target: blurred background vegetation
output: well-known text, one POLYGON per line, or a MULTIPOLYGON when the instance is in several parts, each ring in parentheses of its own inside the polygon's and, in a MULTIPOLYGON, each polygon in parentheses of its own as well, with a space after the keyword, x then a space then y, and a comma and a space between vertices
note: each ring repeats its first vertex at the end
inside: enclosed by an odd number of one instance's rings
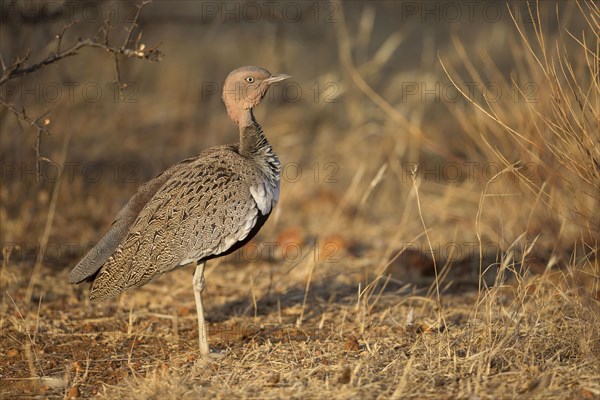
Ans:
MULTIPOLYGON (((241 65, 257 65, 294 76, 291 82, 274 88, 256 114, 284 165, 281 203, 263 234, 272 236, 289 228, 299 229, 303 241, 342 235, 344 246, 372 250, 379 257, 366 262, 383 272, 389 258, 411 246, 444 260, 456 243, 454 258, 504 257, 509 250, 534 257, 542 265, 588 259, 597 250, 599 181, 597 45, 597 33, 588 15, 598 11, 594 3, 456 2, 283 2, 269 5, 253 2, 154 1, 144 7, 128 45, 135 49, 157 48, 165 55, 157 62, 119 55, 118 68, 122 91, 117 91, 115 57, 102 49, 91 48, 1 85, 3 101, 48 125, 49 133, 41 133, 39 181, 36 177, 36 130, 2 106, 1 123, 2 186, 0 190, 3 243, 21 247, 13 256, 33 259, 48 220, 53 191, 58 190, 48 241, 60 249, 51 261, 55 267, 66 268, 109 226, 112 218, 139 185, 176 162, 213 145, 237 141, 237 131, 227 117, 220 98, 220 86, 229 71, 241 65)), ((62 49, 96 35, 109 20, 108 44, 120 45, 126 37, 139 3, 110 1, 88 2, 3 1, 0 52, 6 67, 30 49, 31 55, 24 65, 39 62, 55 52, 58 34, 70 23, 62 38, 62 49)))

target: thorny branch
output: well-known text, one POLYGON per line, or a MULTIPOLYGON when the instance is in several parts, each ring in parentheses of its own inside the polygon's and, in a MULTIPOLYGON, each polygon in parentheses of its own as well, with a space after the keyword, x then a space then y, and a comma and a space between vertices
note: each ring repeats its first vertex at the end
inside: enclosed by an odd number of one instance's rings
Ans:
POLYGON ((10 67, 3 71, 0 81, 0 85, 15 78, 30 74, 46 66, 54 63, 66 58, 79 54, 79 50, 87 47, 96 48, 100 48, 116 55, 121 54, 130 57, 135 57, 152 61, 158 61, 162 53, 155 47, 147 50, 135 49, 130 49, 121 47, 117 48, 89 39, 80 40, 74 45, 63 51, 57 52, 49 56, 41 62, 24 67, 19 66, 30 57, 31 53, 30 51, 23 58, 19 59, 10 67))
MULTIPOLYGON (((130 26, 126 29, 128 33, 126 38, 122 45, 118 47, 109 44, 109 36, 112 26, 110 22, 112 13, 108 17, 103 25, 93 37, 85 39, 79 38, 77 42, 68 48, 61 50, 64 35, 69 28, 78 23, 77 19, 65 25, 55 38, 57 42, 55 50, 39 63, 26 64, 32 54, 31 50, 27 50, 25 54, 19 57, 10 65, 6 66, 4 59, 0 54, 0 66, 2 70, 0 77, 0 87, 10 80, 29 75, 47 66, 60 61, 66 58, 78 55, 83 48, 96 48, 105 50, 113 55, 115 62, 115 81, 120 91, 126 86, 121 83, 118 59, 119 55, 131 58, 145 59, 151 61, 160 61, 163 54, 159 49, 162 42, 148 49, 144 44, 139 44, 141 37, 140 32, 133 47, 129 46, 133 32, 138 25, 139 18, 142 10, 152 0, 144 0, 137 7, 137 11, 130 26)), ((37 118, 33 118, 27 115, 24 108, 19 109, 4 99, 0 98, 0 105, 15 115, 18 120, 22 121, 35 128, 37 132, 35 149, 37 158, 36 169, 38 180, 40 176, 40 162, 47 159, 40 155, 41 138, 43 133, 50 134, 48 127, 50 121, 47 117, 47 111, 37 118)))
POLYGON ((40 174, 41 161, 48 161, 47 158, 40 155, 40 150, 42 133, 49 135, 50 133, 47 126, 49 125, 50 121, 47 117, 48 111, 34 119, 28 116, 24 108, 20 110, 18 109, 12 104, 6 102, 2 99, 0 99, 0 104, 14 114, 18 120, 25 122, 36 129, 36 143, 34 148, 36 153, 36 175, 39 180, 40 174))
POLYGON ((22 65, 31 57, 31 51, 28 51, 24 56, 19 58, 9 67, 4 67, 0 79, 0 85, 10 80, 26 75, 28 75, 44 67, 59 61, 65 58, 77 55, 82 48, 90 47, 103 49, 116 55, 121 55, 154 61, 159 61, 163 55, 158 48, 161 43, 151 48, 146 48, 142 46, 135 48, 128 48, 132 33, 137 25, 142 9, 152 1, 146 0, 138 4, 138 9, 134 19, 129 28, 127 28, 128 34, 126 41, 119 47, 111 46, 108 41, 108 37, 111 27, 109 20, 110 16, 98 33, 92 39, 79 39, 77 43, 62 51, 60 49, 65 31, 78 22, 74 21, 64 26, 59 34, 56 35, 57 45, 55 52, 49 55, 42 61, 26 66, 22 65), (99 42, 98 37, 100 32, 104 32, 104 40, 99 42))

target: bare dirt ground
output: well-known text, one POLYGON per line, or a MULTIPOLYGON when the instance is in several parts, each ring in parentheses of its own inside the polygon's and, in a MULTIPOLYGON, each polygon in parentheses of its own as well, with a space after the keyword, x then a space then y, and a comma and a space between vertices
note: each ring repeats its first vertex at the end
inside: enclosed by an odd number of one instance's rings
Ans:
POLYGON ((513 282, 479 294, 474 286, 442 293, 442 311, 424 288, 390 283, 377 285, 370 296, 358 296, 356 282, 362 282, 360 269, 339 268, 337 277, 314 277, 306 297, 302 281, 275 285, 266 277, 281 274, 277 266, 263 263, 247 267, 221 265, 209 275, 208 315, 211 347, 223 357, 207 361, 198 358, 196 312, 191 294, 189 270, 176 272, 112 304, 92 305, 85 299, 85 291, 64 286, 65 274, 46 271, 39 275, 40 284, 32 301, 39 305, 26 313, 22 304, 25 293, 29 269, 18 270, 18 265, 9 265, 11 284, 5 290, 7 309, 3 316, 2 355, 3 394, 8 397, 52 397, 163 398, 227 397, 264 398, 301 397, 429 397, 446 398, 467 397, 477 392, 485 397, 568 398, 596 398, 598 379, 598 318, 595 301, 586 297, 587 290, 580 284, 578 290, 560 288, 572 286, 570 279, 586 281, 585 274, 548 273, 521 283, 513 282), (252 289, 243 283, 254 282, 252 289))
MULTIPOLYGON (((41 132, 39 181, 36 172, 37 129, 1 104, 1 145, 0 228, 2 250, 0 324, 0 398, 363 398, 600 399, 600 269, 598 261, 600 164, 598 50, 600 12, 596 3, 507 3, 497 19, 476 6, 471 14, 459 3, 461 18, 437 2, 427 14, 420 3, 377 2, 287 3, 274 11, 277 19, 251 18, 252 2, 234 2, 233 14, 222 14, 218 3, 156 1, 144 7, 135 36, 144 31, 136 48, 143 52, 160 42, 164 55, 160 63, 120 56, 119 77, 128 84, 122 93, 114 92, 115 59, 102 49, 89 49, 29 75, 0 83, 2 100, 49 127, 51 135, 41 132), (182 268, 107 303, 90 303, 88 285, 68 285, 68 270, 108 228, 113 218, 139 185, 172 164, 212 145, 234 142, 237 134, 220 101, 218 87, 230 69, 249 63, 295 76, 291 86, 276 87, 255 113, 283 163, 281 200, 259 235, 241 251, 207 264, 205 302, 213 358, 199 357, 191 267, 182 268), (300 20, 289 14, 296 5, 304 14, 300 20)), ((112 15, 111 43, 122 43, 136 10, 107 1, 74 8, 60 17, 45 14, 37 23, 4 8, 0 53, 6 66, 30 47, 35 64, 55 50, 56 35, 68 22, 79 21, 65 31, 63 46, 94 35, 106 18, 91 18, 91 5, 104 17, 112 15)))

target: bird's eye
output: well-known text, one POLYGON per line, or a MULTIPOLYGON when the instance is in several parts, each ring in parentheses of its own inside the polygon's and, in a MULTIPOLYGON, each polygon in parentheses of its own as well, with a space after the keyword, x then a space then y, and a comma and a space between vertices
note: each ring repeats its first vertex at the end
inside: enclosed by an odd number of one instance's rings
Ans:
POLYGON ((254 82, 254 78, 252 77, 247 77, 246 80, 248 83, 252 83, 254 82))

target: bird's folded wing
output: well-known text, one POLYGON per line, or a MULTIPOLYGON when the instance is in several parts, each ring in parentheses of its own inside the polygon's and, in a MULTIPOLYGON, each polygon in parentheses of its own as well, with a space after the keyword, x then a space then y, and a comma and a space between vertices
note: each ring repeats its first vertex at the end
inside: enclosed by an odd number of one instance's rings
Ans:
POLYGON ((174 173, 145 205, 113 253, 102 266, 93 284, 90 297, 93 301, 112 297, 125 290, 143 285, 156 276, 167 272, 180 265, 222 253, 246 237, 255 225, 258 217, 258 209, 247 184, 227 163, 204 159, 174 173))
POLYGON ((95 274, 114 252, 129 230, 141 211, 155 194, 175 172, 192 161, 194 159, 187 159, 175 165, 162 173, 155 178, 143 184, 129 201, 118 213, 110 229, 70 272, 68 279, 69 283, 79 283, 91 277, 95 274))

